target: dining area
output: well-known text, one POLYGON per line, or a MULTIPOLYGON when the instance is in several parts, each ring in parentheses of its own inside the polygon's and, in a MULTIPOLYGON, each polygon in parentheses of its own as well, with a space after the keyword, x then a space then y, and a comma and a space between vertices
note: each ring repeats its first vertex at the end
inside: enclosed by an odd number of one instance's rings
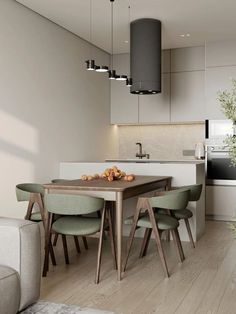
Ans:
MULTIPOLYGON (((61 244, 64 255, 64 263, 70 268, 70 260, 68 246, 68 239, 73 237, 74 249, 80 256, 85 252, 90 250, 90 238, 97 243, 96 263, 92 267, 95 274, 94 282, 97 284, 104 279, 100 275, 101 268, 107 261, 102 258, 102 254, 104 243, 110 247, 109 260, 112 260, 113 274, 115 271, 118 282, 129 278, 129 271, 125 271, 129 263, 129 256, 132 249, 136 230, 141 229, 141 246, 139 254, 139 258, 145 259, 150 242, 155 243, 163 274, 163 280, 172 275, 172 271, 168 267, 168 262, 163 245, 174 243, 176 253, 175 258, 177 264, 184 262, 185 256, 178 229, 180 220, 184 221, 189 238, 188 245, 194 248, 195 246, 189 222, 192 216, 191 210, 187 209, 189 202, 197 202, 200 198, 203 184, 196 184, 185 186, 173 187, 171 183, 173 177, 167 176, 134 175, 134 180, 130 182, 123 179, 109 181, 105 178, 100 177, 92 180, 72 179, 52 179, 50 183, 41 184, 31 183, 23 183, 16 186, 17 201, 27 201, 28 203, 25 219, 42 223, 45 236, 42 276, 45 277, 49 275, 52 268, 56 272, 57 258, 55 252, 58 240, 61 236, 61 244), (135 198, 137 202, 133 214, 127 217, 124 201, 135 198), (124 236, 124 226, 129 227, 129 236, 124 236)), ((109 271, 105 268, 102 273, 109 271)))

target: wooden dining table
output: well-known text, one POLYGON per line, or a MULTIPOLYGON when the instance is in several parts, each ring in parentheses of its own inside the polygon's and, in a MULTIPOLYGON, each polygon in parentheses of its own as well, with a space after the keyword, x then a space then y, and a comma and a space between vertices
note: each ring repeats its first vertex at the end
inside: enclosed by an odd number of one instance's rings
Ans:
POLYGON ((44 184, 45 193, 59 193, 80 194, 103 197, 107 201, 111 201, 115 202, 116 213, 116 243, 117 265, 117 276, 120 281, 122 277, 122 249, 123 227, 123 200, 162 188, 168 190, 171 184, 171 176, 136 176, 132 182, 128 182, 124 180, 115 180, 110 182, 104 179, 96 179, 90 181, 76 180, 67 180, 57 183, 44 184))

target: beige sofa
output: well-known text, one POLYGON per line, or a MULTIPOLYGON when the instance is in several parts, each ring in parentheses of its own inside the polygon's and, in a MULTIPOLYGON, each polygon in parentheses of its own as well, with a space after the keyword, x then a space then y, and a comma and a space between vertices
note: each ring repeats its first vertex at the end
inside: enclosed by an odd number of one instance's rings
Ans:
POLYGON ((0 314, 15 314, 38 300, 40 293, 41 266, 40 245, 40 232, 38 224, 30 221, 16 219, 4 218, 0 217, 0 314))

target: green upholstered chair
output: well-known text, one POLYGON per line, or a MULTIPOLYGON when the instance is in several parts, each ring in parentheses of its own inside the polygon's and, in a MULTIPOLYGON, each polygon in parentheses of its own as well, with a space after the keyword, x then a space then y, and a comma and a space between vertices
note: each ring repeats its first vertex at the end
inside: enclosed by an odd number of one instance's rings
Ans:
POLYGON ((68 260, 68 253, 66 239, 65 235, 80 236, 85 236, 94 234, 100 231, 99 239, 96 274, 95 279, 95 283, 99 282, 101 262, 101 256, 104 232, 106 225, 106 212, 108 215, 108 224, 112 251, 115 268, 116 266, 116 261, 114 240, 111 217, 110 211, 106 208, 104 199, 85 195, 55 194, 46 194, 44 198, 45 209, 47 210, 49 215, 46 236, 46 245, 44 266, 43 273, 45 277, 48 270, 48 258, 52 231, 62 235, 64 250, 68 260), (101 210, 101 218, 95 217, 87 217, 82 215, 94 213, 101 210), (54 221, 54 215, 60 215, 61 217, 54 221))
MULTIPOLYGON (((44 190, 43 186, 41 184, 33 183, 22 183, 17 185, 16 186, 16 195, 17 201, 21 202, 22 201, 28 202, 27 212, 26 213, 25 218, 26 220, 30 220, 35 222, 39 222, 42 221, 45 230, 46 228, 46 214, 45 212, 43 200, 44 190), (35 213, 33 210, 35 203, 38 207, 38 209, 35 213)), ((51 246, 50 247, 50 255, 53 265, 56 265, 56 262, 53 250, 51 246)))
MULTIPOLYGON (((154 210, 155 207, 176 211, 186 207, 188 202, 190 190, 184 190, 176 193, 148 198, 139 198, 136 210, 132 220, 132 226, 131 228, 127 246, 127 252, 124 265, 124 271, 125 271, 128 259, 133 241, 136 229, 142 227, 146 229, 144 237, 144 241, 142 245, 141 252, 146 249, 144 245, 146 243, 145 238, 150 238, 152 232, 154 233, 154 237, 157 245, 158 253, 159 253, 164 270, 166 276, 169 277, 169 273, 161 241, 161 233, 164 231, 169 230, 171 233, 175 242, 181 263, 184 259, 184 255, 182 247, 179 236, 178 229, 179 223, 177 219, 168 215, 155 213, 154 210)), ((127 222, 130 223, 130 217, 127 222)))
POLYGON ((27 220, 37 221, 36 222, 42 221, 45 228, 45 215, 42 197, 43 197, 44 193, 44 189, 42 185, 41 184, 31 183, 24 183, 16 185, 16 193, 17 201, 22 202, 20 201, 24 201, 28 202, 28 206, 25 218, 27 220), (38 211, 34 212, 33 213, 33 208, 36 203, 38 206, 38 211))
MULTIPOLYGON (((175 218, 179 220, 183 219, 185 223, 186 227, 189 237, 191 243, 193 248, 195 248, 194 240, 193 239, 191 230, 189 222, 189 220, 193 215, 192 211, 190 209, 184 208, 183 209, 173 212, 172 210, 171 213, 175 218)), ((175 189, 171 191, 168 192, 170 193, 174 193, 174 192, 183 190, 188 189, 190 190, 189 197, 189 202, 197 202, 200 198, 202 190, 202 184, 197 184, 193 185, 183 186, 177 189, 175 189)))
MULTIPOLYGON (((80 247, 79 242, 77 237, 75 235, 74 239, 75 245, 78 253, 82 252, 80 251, 80 247)), ((54 183, 61 183, 66 182, 71 180, 65 179, 52 179, 51 182, 54 183)), ((86 237, 82 237, 83 242, 84 246, 85 249, 88 250, 88 245, 86 237)), ((53 242, 53 246, 56 246, 58 238, 58 234, 56 232, 54 238, 53 242)))

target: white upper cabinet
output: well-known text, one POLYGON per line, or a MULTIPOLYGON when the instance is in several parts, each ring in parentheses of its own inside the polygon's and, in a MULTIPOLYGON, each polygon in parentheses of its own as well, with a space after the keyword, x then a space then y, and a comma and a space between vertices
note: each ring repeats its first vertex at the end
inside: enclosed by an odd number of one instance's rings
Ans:
POLYGON ((140 95, 139 100, 139 123, 166 123, 170 122, 170 50, 163 50, 162 53, 162 92, 154 95, 140 95))
POLYGON ((171 122, 192 122, 203 121, 205 117, 205 47, 192 47, 190 48, 180 48, 171 50, 171 118, 171 122))
POLYGON ((192 71, 190 72, 185 72, 171 73, 171 122, 192 122, 203 121, 205 116, 205 108, 204 79, 205 75, 204 71, 192 71))
MULTIPOLYGON (((111 123, 113 124, 138 123, 138 96, 130 93, 130 88, 126 86, 126 81, 121 81, 111 80, 111 123)), ((113 67, 117 72, 119 74, 129 75, 129 67, 130 69, 129 60, 129 56, 130 55, 126 54, 113 55, 113 67)))
POLYGON ((170 75, 169 73, 165 73, 163 74, 162 75, 162 92, 158 94, 152 95, 140 95, 139 100, 139 122, 142 123, 157 123, 170 122, 170 75))
POLYGON ((171 50, 171 72, 175 72, 194 71, 205 70, 205 47, 200 46, 202 47, 179 48, 171 50))
POLYGON ((226 67, 222 66, 223 67, 217 67, 207 68, 206 71, 206 114, 205 118, 208 119, 226 119, 223 113, 222 113, 220 104, 218 100, 217 99, 217 95, 219 91, 222 91, 226 89, 230 89, 232 86, 232 78, 236 78, 236 66, 230 66, 226 67))
POLYGON ((232 66, 236 65, 236 40, 232 41, 226 41, 210 42, 206 43, 206 68, 211 67, 228 66, 232 66))
POLYGON ((225 117, 221 110, 221 106, 217 99, 219 93, 217 92, 232 88, 232 78, 236 79, 236 41, 220 41, 216 42, 210 42, 206 44, 206 114, 205 119, 225 119, 225 117))

